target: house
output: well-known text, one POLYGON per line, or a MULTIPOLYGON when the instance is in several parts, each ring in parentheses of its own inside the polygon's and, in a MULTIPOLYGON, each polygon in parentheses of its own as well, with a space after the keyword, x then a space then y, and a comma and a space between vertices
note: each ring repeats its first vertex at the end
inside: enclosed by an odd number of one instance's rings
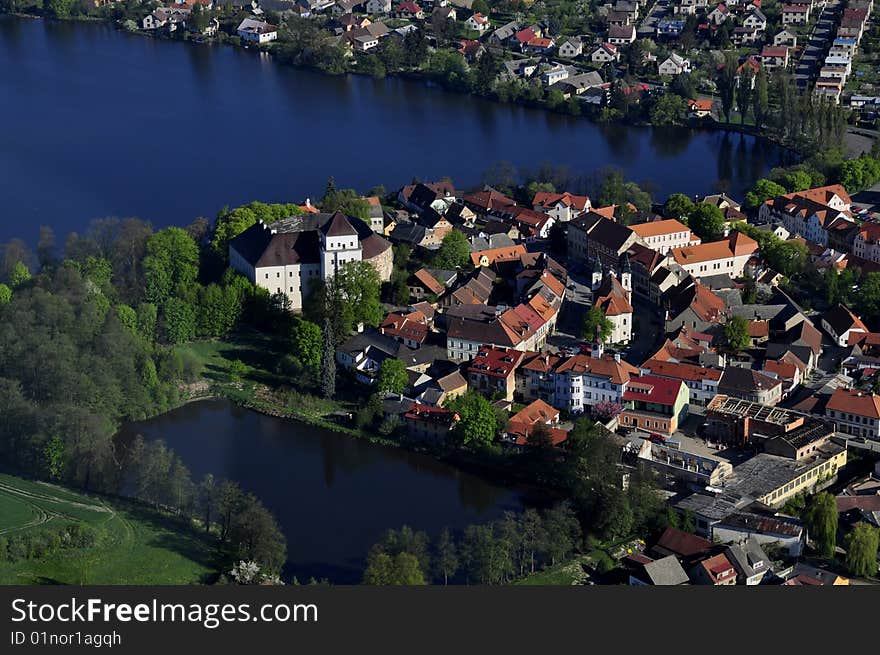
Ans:
POLYGON ((635 41, 636 35, 636 30, 634 25, 623 25, 621 26, 611 26, 608 31, 607 42, 613 45, 628 45, 635 41))
POLYGON ((679 381, 685 384, 689 390, 689 404, 704 407, 718 394, 718 386, 722 373, 720 369, 709 368, 692 363, 667 361, 652 358, 641 364, 640 369, 646 373, 654 376, 679 381))
POLYGON ((404 416, 408 437, 414 440, 434 444, 440 444, 446 442, 460 420, 460 415, 448 409, 415 403, 404 416))
POLYGON ((740 543, 753 541, 760 545, 774 545, 783 548, 790 557, 799 557, 805 548, 806 532, 801 520, 777 514, 771 511, 760 512, 740 510, 726 515, 711 526, 711 537, 720 543, 740 543))
POLYGON ((673 586, 689 584, 689 578, 676 557, 671 555, 655 560, 642 555, 627 557, 630 571, 629 584, 633 586, 673 586))
POLYGON ((727 366, 723 372, 718 384, 719 394, 769 406, 775 405, 782 400, 783 382, 778 379, 751 369, 733 366, 727 366))
POLYGON ((658 66, 658 71, 660 75, 675 76, 684 73, 689 73, 691 69, 691 62, 674 52, 658 66))
POLYGON ((237 34, 242 41, 260 44, 268 43, 277 39, 277 27, 262 21, 249 18, 245 18, 239 25, 237 29, 237 34))
POLYGON ((689 275, 686 279, 666 293, 664 303, 666 307, 665 329, 668 334, 682 328, 692 329, 695 333, 704 333, 708 330, 715 330, 722 320, 726 312, 726 307, 724 301, 706 286, 695 281, 689 275))
POLYGON ((711 117, 714 109, 714 101, 711 99, 693 99, 688 102, 688 106, 689 116, 700 119, 707 117, 711 117))
MULTIPOLYGON (((606 355, 601 344, 596 344, 589 354, 580 354, 556 360, 543 379, 540 373, 532 375, 532 380, 527 383, 528 388, 545 388, 548 396, 547 401, 555 407, 572 414, 580 414, 590 410, 593 406, 601 402, 622 404, 623 394, 631 378, 639 375, 639 370, 623 360, 618 356, 606 355)), ((529 370, 534 371, 533 365, 529 370)))
POLYGON ((700 244, 700 239, 693 234, 689 228, 676 219, 664 219, 666 220, 653 221, 628 225, 629 229, 638 235, 647 246, 664 255, 673 249, 700 244))
POLYGON ((469 389, 479 392, 486 396, 502 398, 509 401, 513 401, 515 388, 515 370, 523 360, 524 352, 513 349, 483 344, 468 364, 466 369, 469 389))
POLYGON ((455 282, 457 275, 456 271, 444 271, 436 269, 431 270, 423 268, 415 272, 409 279, 407 283, 410 292, 410 296, 416 300, 421 300, 430 296, 440 297, 446 292, 446 288, 455 282))
POLYGON ((507 247, 471 252, 470 255, 471 261, 474 267, 487 267, 501 262, 510 261, 518 261, 526 252, 525 246, 520 244, 507 247))
POLYGON ((567 438, 569 433, 558 427, 561 412, 542 400, 537 399, 512 416, 508 423, 505 437, 518 446, 529 445, 531 436, 535 433, 538 426, 543 426, 543 431, 549 439, 549 445, 560 446, 567 438))
POLYGON ((852 253, 861 259, 876 263, 880 263, 880 224, 872 222, 864 222, 859 225, 853 239, 852 249, 852 253))
POLYGON ((424 19, 424 12, 420 6, 414 2, 408 0, 399 3, 393 14, 395 18, 402 19, 411 20, 415 19, 420 20, 424 19))
POLYGON ((782 25, 801 25, 805 24, 809 21, 810 13, 810 4, 789 4, 782 7, 782 25))
POLYGON ((656 34, 658 38, 673 39, 678 39, 684 29, 686 24, 685 21, 663 18, 656 23, 656 34))
POLYGON ((785 28, 773 36, 773 46, 785 46, 791 48, 797 47, 797 34, 788 28, 785 28))
POLYGON ((789 63, 789 50, 787 46, 764 46, 761 52, 761 56, 762 64, 768 72, 778 68, 786 68, 789 63))
POLYGON ((474 310, 479 310, 477 314, 451 316, 447 318, 447 358, 453 361, 467 361, 473 358, 486 346, 495 346, 522 351, 535 350, 540 347, 538 343, 538 333, 534 326, 513 309, 503 310, 476 305, 474 310))
POLYGON ((869 331, 865 324, 846 307, 842 303, 826 311, 821 318, 821 326, 832 338, 835 343, 840 346, 846 346, 849 341, 849 337, 851 333, 863 332, 866 333, 869 331))
POLYGON ((561 193, 537 192, 532 201, 533 209, 547 214, 558 222, 568 222, 591 209, 590 197, 574 195, 567 192, 561 193))
POLYGON ((496 47, 503 47, 509 44, 514 38, 515 33, 521 29, 521 24, 516 21, 512 21, 494 30, 490 35, 488 39, 488 43, 496 47))
POLYGON ((734 230, 728 239, 724 240, 671 249, 666 257, 680 266, 696 278, 718 274, 725 274, 734 279, 744 276, 746 264, 758 250, 758 245, 756 241, 744 234, 734 230))
POLYGON ((827 402, 825 409, 825 415, 834 422, 840 432, 851 435, 874 440, 880 440, 880 396, 875 394, 857 390, 838 387, 827 402))
POLYGON ((652 552, 657 555, 664 556, 670 555, 687 560, 702 556, 709 553, 713 546, 712 542, 684 530, 669 526, 664 531, 658 541, 652 548, 652 552))
POLYGON ((435 6, 431 16, 432 22, 443 21, 457 21, 457 9, 453 6, 449 5, 447 6, 435 6))
POLYGON ((600 45, 591 53, 590 58, 592 62, 602 64, 610 62, 615 62, 620 60, 620 53, 617 47, 613 44, 605 42, 600 45))
POLYGON ((745 28, 762 32, 766 29, 768 21, 766 17, 760 9, 753 6, 743 20, 743 26, 745 28))
POLYGON ((523 47, 523 52, 547 55, 555 48, 555 41, 553 38, 543 37, 534 37, 527 42, 523 47))
POLYGON ((722 2, 716 5, 706 16, 706 18, 710 25, 718 26, 724 23, 730 16, 730 11, 726 4, 722 2))
POLYGON ((477 12, 468 18, 465 22, 468 28, 481 34, 490 28, 490 22, 488 18, 481 13, 477 12))
POLYGON ((379 15, 390 14, 392 10, 392 0, 367 0, 366 5, 366 10, 369 15, 379 15))
POLYGON ((642 243, 641 239, 636 233, 606 216, 608 208, 597 209, 593 208, 575 219, 569 222, 567 235, 568 253, 571 260, 578 263, 592 263, 599 259, 604 267, 614 269, 620 264, 622 255, 636 243, 642 243))
POLYGON ((780 220, 788 231, 792 234, 801 236, 808 241, 822 245, 828 245, 829 239, 828 227, 838 219, 850 220, 851 198, 842 185, 837 184, 786 194, 767 201, 759 208, 758 217, 760 222, 765 223, 780 220))
POLYGON ((391 243, 372 231, 363 221, 338 212, 331 214, 323 213, 296 215, 271 224, 260 222, 250 227, 229 242, 230 266, 244 275, 254 284, 268 290, 270 294, 283 293, 289 301, 293 310, 301 310, 304 297, 316 280, 326 281, 333 277, 344 264, 354 261, 367 261, 375 267, 382 281, 390 280, 393 261, 391 243))
POLYGON ((559 56, 567 58, 573 58, 581 56, 583 52, 583 41, 578 37, 569 37, 560 44, 558 48, 558 52, 559 56))
POLYGON ((835 573, 809 565, 803 562, 797 562, 792 569, 783 585, 788 586, 850 586, 849 579, 835 573))
POLYGON ((737 581, 737 572, 735 568, 728 559, 724 553, 719 554, 706 558, 695 565, 690 571, 690 578, 695 584, 721 586, 736 585, 737 581))
POLYGON ((687 415, 689 395, 688 387, 681 381, 649 375, 642 375, 631 378, 622 396, 623 409, 619 417, 619 424, 624 427, 630 427, 650 432, 658 432, 669 435, 673 434, 687 415))
POLYGON ((381 334, 389 336, 399 341, 408 347, 414 349, 419 348, 426 341, 429 330, 428 321, 425 315, 418 311, 413 311, 408 313, 401 313, 395 312, 389 313, 380 325, 379 330, 381 334))

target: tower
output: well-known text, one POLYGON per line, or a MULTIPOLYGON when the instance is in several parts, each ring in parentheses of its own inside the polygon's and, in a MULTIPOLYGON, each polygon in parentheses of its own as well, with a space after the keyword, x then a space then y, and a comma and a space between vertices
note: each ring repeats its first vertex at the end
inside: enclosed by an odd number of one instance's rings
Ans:
POLYGON ((632 276, 631 265, 627 254, 625 253, 621 257, 620 268, 621 273, 620 280, 621 285, 627 293, 627 301, 632 302, 632 276))
POLYGON ((596 258, 591 278, 591 290, 594 291, 600 286, 603 280, 603 273, 601 261, 597 258, 596 258))

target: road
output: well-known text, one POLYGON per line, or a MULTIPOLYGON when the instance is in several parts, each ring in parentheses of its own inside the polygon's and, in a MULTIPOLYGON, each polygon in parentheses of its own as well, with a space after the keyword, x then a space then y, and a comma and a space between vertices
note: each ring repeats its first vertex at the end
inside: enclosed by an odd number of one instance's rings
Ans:
POLYGON ((816 78, 823 63, 827 52, 836 34, 836 19, 841 10, 841 0, 830 0, 824 8, 818 19, 808 42, 796 66, 794 77, 798 86, 801 91, 808 89, 816 78))

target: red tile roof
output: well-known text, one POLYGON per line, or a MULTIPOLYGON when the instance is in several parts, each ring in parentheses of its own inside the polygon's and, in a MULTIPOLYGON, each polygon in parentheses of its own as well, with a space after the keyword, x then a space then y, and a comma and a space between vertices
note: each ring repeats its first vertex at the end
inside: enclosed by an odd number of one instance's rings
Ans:
POLYGON ((623 395, 623 401, 639 401, 671 406, 674 405, 683 384, 682 380, 676 380, 650 375, 644 375, 631 379, 623 395))

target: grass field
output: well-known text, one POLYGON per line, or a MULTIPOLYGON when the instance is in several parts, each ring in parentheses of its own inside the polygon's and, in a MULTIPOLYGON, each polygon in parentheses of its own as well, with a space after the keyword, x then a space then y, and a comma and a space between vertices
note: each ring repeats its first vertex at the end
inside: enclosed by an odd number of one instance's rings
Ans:
POLYGON ((97 544, 91 548, 73 548, 59 551, 41 559, 0 562, 0 584, 189 584, 209 581, 216 569, 216 553, 213 541, 169 518, 135 504, 85 495, 50 484, 30 481, 0 473, 0 536, 8 538, 18 534, 73 522, 87 523, 97 529, 100 535, 97 544))

